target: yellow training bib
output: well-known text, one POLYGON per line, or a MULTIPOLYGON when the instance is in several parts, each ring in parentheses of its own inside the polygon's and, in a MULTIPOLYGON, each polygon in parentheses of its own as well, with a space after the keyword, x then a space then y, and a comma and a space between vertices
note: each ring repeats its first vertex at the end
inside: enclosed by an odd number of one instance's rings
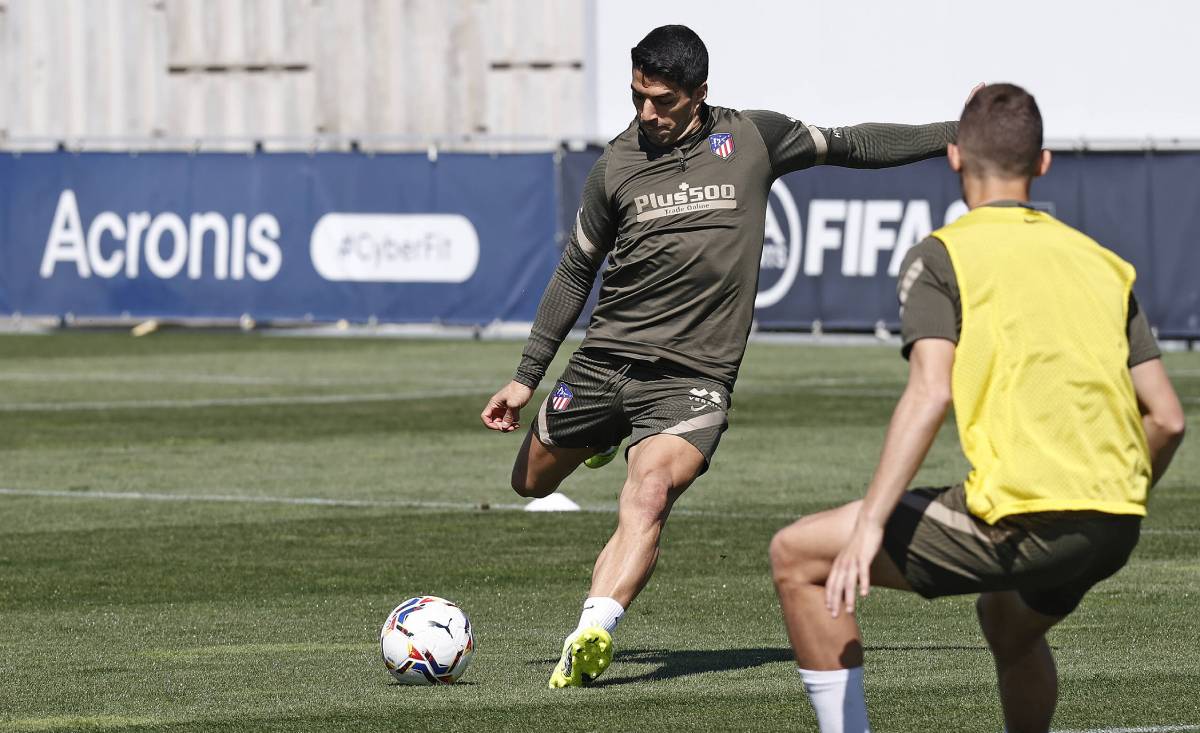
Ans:
POLYGON ((1134 268, 1090 238, 1042 212, 1020 207, 982 207, 933 233, 948 249, 961 295, 962 322, 953 371, 953 399, 962 449, 972 468, 965 485, 969 511, 991 524, 1008 515, 1045 511, 1090 510, 1116 514, 1143 515, 1151 473, 1149 453, 1128 368, 1127 306, 1135 275, 1134 268))

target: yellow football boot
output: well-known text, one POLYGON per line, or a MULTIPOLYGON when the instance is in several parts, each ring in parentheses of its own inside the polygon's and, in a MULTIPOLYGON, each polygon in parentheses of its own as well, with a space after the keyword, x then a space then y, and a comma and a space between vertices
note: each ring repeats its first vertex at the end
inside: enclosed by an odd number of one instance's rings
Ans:
POLYGON ((598 469, 610 463, 617 455, 620 445, 619 443, 605 450, 596 453, 584 461, 585 466, 592 469, 598 469))
POLYGON ((548 688, 581 687, 591 684, 611 663, 613 652, 611 635, 601 627, 593 626, 584 629, 568 637, 564 645, 562 655, 549 680, 548 688))

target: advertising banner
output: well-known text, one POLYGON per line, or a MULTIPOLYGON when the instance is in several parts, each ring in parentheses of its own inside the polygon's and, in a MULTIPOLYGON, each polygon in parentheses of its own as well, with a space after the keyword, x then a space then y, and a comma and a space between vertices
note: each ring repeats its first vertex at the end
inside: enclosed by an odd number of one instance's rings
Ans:
POLYGON ((431 161, 426 155, 304 154, 47 154, 0 155, 0 310, 36 315, 237 318, 246 313, 259 320, 339 320, 484 324, 495 320, 532 321, 539 295, 556 261, 556 174, 553 154, 502 155, 444 154, 431 161))
MULTIPOLYGON (((957 179, 942 158, 907 166, 880 170, 856 170, 827 166, 792 173, 775 182, 770 192, 755 316, 760 327, 771 329, 810 329, 870 331, 881 323, 895 331, 899 320, 895 281, 905 253, 931 232, 965 213, 957 179)), ((1049 175, 1034 182, 1032 203, 1084 232, 1132 263, 1139 273, 1135 293, 1161 337, 1200 338, 1200 153, 1061 153, 1055 156, 1049 175)), ((587 172, 601 152, 595 149, 563 157, 563 215, 574 216, 587 172)))
MULTIPOLYGON (((155 154, 61 153, 0 155, 0 313, 112 317, 231 318, 247 314, 258 320, 338 320, 484 325, 496 321, 531 321, 574 219, 586 177, 600 149, 550 154, 389 154, 155 154)), ((899 168, 866 171, 823 166, 790 174, 773 184, 767 215, 755 316, 761 328, 871 331, 881 323, 894 330, 899 322, 894 283, 905 252, 930 232, 964 213, 957 180, 941 158, 899 168)), ((1200 153, 1061 153, 1033 189, 1034 204, 1087 233, 1134 264, 1138 271, 1137 294, 1152 323, 1163 337, 1200 338, 1200 153)))

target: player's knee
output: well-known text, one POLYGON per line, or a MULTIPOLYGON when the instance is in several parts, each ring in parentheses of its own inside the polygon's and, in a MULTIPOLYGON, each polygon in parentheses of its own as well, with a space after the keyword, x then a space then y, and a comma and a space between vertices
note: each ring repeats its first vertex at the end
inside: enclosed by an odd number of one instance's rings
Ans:
POLYGON ((768 550, 768 555, 774 581, 777 585, 791 578, 790 567, 792 556, 789 550, 788 540, 786 535, 787 529, 783 529, 775 533, 770 542, 768 550))
POLYGON ((527 464, 517 463, 513 469, 510 482, 513 489, 517 494, 525 498, 542 498, 556 491, 557 485, 540 478, 537 474, 530 471, 527 464))
POLYGON ((669 476, 664 472, 655 471, 631 478, 623 489, 620 502, 622 515, 644 522, 661 522, 665 519, 670 509, 673 486, 669 476))
POLYGON ((773 580, 777 586, 784 584, 804 580, 801 571, 803 554, 801 545, 797 544, 797 525, 793 524, 780 530, 773 536, 769 546, 768 553, 772 571, 773 580))

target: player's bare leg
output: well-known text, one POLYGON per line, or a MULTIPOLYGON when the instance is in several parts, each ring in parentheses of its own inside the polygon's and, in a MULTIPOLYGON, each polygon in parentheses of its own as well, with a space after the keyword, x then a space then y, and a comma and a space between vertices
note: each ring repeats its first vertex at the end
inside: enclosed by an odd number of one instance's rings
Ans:
POLYGON ((1057 679, 1055 661, 1044 634, 1062 618, 1038 613, 1029 608, 1015 591, 980 594, 976 606, 981 628, 995 659, 999 689, 1006 727, 1009 733, 1044 733, 1049 730, 1057 699, 1057 679))
MULTIPOLYGON (((869 729, 862 675, 863 654, 860 631, 853 614, 844 612, 833 618, 825 602, 825 585, 838 554, 850 539, 860 510, 860 501, 842 507, 804 518, 778 532, 771 542, 770 555, 774 580, 799 671, 822 732, 865 731, 869 729)), ((872 585, 905 589, 909 586, 886 552, 878 552, 870 568, 872 585)))
POLYGON ((519 451, 512 470, 511 485, 520 496, 531 498, 539 498, 547 496, 556 491, 561 482, 568 476, 584 461, 596 453, 592 448, 565 448, 545 445, 528 432, 519 451))
POLYGON ((590 596, 614 598, 622 607, 627 608, 646 585, 657 562, 661 532, 673 505, 686 488, 694 481, 704 467, 704 456, 690 443, 677 435, 655 435, 641 441, 630 449, 628 475, 619 497, 618 524, 614 533, 598 557, 594 567, 590 596))
MULTIPOLYGON (((859 628, 853 615, 845 613, 832 617, 825 605, 824 584, 831 570, 833 562, 850 537, 862 502, 854 502, 837 508, 805 517, 779 531, 770 544, 770 556, 774 580, 792 647, 799 667, 812 670, 834 670, 862 666, 863 656, 859 628)), ((871 566, 871 585, 908 590, 907 582, 886 553, 880 551, 871 566)))
POLYGON ((699 474, 704 465, 704 455, 687 441, 675 435, 657 435, 645 439, 630 449, 628 475, 619 498, 618 527, 596 560, 590 593, 576 630, 565 639, 562 655, 549 680, 550 688, 588 685, 609 666, 613 652, 611 633, 627 607, 647 583, 657 562, 661 532, 674 502, 699 474))

